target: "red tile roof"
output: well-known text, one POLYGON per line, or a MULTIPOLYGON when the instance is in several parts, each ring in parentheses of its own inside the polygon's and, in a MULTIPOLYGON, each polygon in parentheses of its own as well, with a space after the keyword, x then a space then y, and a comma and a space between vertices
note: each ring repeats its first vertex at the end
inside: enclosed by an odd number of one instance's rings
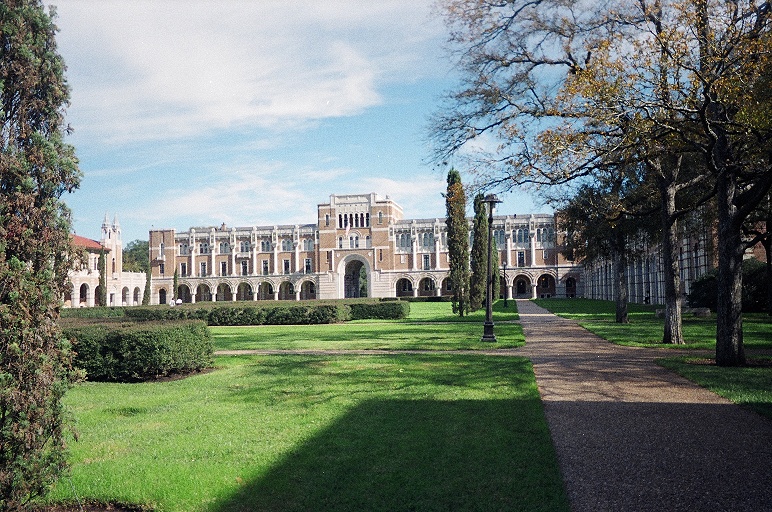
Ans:
POLYGON ((99 242, 78 235, 72 234, 72 244, 77 247, 84 248, 88 250, 99 250, 103 249, 107 252, 109 252, 109 249, 102 246, 99 242))

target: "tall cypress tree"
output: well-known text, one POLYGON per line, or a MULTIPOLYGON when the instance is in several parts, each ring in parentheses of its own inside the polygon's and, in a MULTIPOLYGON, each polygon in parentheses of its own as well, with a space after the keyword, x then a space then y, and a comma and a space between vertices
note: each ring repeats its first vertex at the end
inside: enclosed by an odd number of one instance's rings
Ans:
POLYGON ((486 205, 483 201, 484 197, 482 194, 477 194, 474 199, 474 207, 473 236, 470 261, 471 265, 470 292, 470 310, 475 311, 482 308, 486 297, 487 263, 488 247, 488 226, 487 209, 486 205))
POLYGON ((61 303, 74 257, 70 242, 70 214, 61 200, 62 195, 79 187, 80 174, 73 148, 64 142, 64 110, 70 94, 64 77, 65 66, 56 49, 53 13, 47 15, 41 0, 4 0, 0 5, 0 510, 24 509, 51 486, 66 466, 64 433, 66 428, 61 398, 74 378, 70 349, 57 324, 61 303))
POLYGON ((450 272, 449 277, 453 294, 452 304, 453 312, 463 316, 467 313, 469 306, 469 284, 470 280, 469 257, 469 235, 466 217, 466 198, 459 171, 451 168, 447 175, 446 210, 447 240, 450 272))

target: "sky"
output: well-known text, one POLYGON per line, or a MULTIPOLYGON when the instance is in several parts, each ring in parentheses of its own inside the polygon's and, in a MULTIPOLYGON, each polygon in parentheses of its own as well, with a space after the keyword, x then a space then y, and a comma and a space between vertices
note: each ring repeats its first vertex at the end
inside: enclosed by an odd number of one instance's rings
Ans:
MULTIPOLYGON (((169 228, 184 231, 193 226, 254 226, 314 223, 318 204, 328 202, 331 194, 375 193, 400 203, 406 218, 443 218, 446 167, 431 164, 428 138, 429 116, 440 108, 442 95, 456 84, 457 75, 446 47, 446 31, 430 0, 219 0, 46 0, 57 9, 57 44, 67 66, 66 77, 72 91, 65 119, 74 131, 67 141, 75 147, 83 175, 80 189, 64 198, 73 213, 75 233, 98 240, 105 214, 120 221, 124 242, 148 239, 148 230, 169 228)), ((528 193, 505 193, 496 214, 520 214, 550 211, 528 193)))

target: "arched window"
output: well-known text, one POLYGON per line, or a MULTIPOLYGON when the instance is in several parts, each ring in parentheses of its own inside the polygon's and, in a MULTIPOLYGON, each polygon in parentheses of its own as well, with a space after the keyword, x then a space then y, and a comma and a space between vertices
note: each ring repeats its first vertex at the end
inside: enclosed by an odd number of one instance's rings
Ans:
POLYGON ((383 215, 382 211, 379 211, 378 214, 378 223, 381 224, 383 223, 383 215))
POLYGON ((343 249, 343 237, 339 237, 338 240, 338 247, 339 249, 343 249))
POLYGON ((293 244, 291 239, 286 238, 282 240, 282 251, 292 251, 293 247, 292 248, 293 244))

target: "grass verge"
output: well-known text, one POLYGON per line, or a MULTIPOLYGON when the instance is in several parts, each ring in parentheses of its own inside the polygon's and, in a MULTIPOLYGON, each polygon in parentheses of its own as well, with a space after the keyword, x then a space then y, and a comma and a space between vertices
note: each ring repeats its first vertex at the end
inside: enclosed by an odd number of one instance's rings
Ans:
MULTIPOLYGON (((611 301, 584 299, 536 299, 537 304, 562 317, 575 319, 583 327, 603 338, 621 345, 684 349, 682 348, 715 350, 716 325, 715 314, 707 318, 698 318, 688 315, 684 315, 682 326, 687 345, 666 345, 661 343, 665 320, 655 318, 655 310, 663 306, 629 304, 629 324, 615 324, 615 304, 611 301)), ((772 318, 762 314, 743 314, 743 338, 746 349, 772 349, 772 318)))
POLYGON ((670 370, 675 372, 733 402, 751 409, 767 417, 772 419, 772 358, 759 358, 760 365, 739 368, 733 367, 719 367, 709 361, 688 357, 658 359, 658 364, 670 370))
POLYGON ((520 324, 507 322, 518 318, 513 302, 505 311, 502 301, 497 301, 493 319, 496 324, 497 343, 480 342, 484 312, 476 312, 462 319, 452 314, 450 303, 411 303, 411 312, 408 320, 355 321, 338 324, 299 326, 254 326, 210 327, 215 350, 441 350, 482 350, 521 347, 525 342, 520 324))
POLYGON ((136 384, 83 383, 72 389, 64 400, 77 419, 80 441, 72 443, 72 475, 62 480, 50 497, 55 500, 74 500, 73 492, 85 499, 146 504, 163 511, 298 510, 569 510, 530 363, 523 358, 449 354, 426 355, 218 357, 218 370, 179 381, 136 384))

